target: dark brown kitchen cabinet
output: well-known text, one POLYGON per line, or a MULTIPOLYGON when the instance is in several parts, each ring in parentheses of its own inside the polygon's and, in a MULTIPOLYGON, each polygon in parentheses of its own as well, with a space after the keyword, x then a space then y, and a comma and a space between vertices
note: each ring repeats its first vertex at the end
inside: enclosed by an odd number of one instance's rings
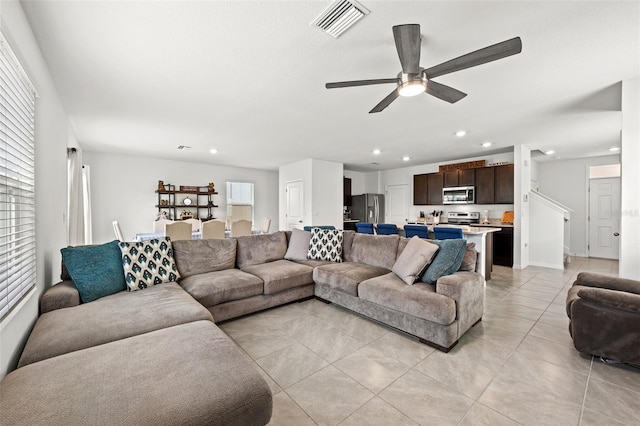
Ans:
POLYGON ((494 167, 495 179, 495 185, 494 204, 514 204, 514 164, 507 164, 494 167))
POLYGON ((431 173, 427 175, 427 205, 441 205, 443 200, 442 199, 442 192, 444 180, 444 173, 431 173))
POLYGON ((413 205, 428 205, 427 194, 428 190, 427 189, 427 174, 422 174, 418 175, 414 175, 413 194, 413 205))
POLYGON ((476 204, 494 204, 495 184, 494 167, 484 167, 475 169, 476 197, 476 204))
POLYGON ((475 184, 475 169, 460 169, 447 172, 444 172, 444 187, 471 186, 475 184))
POLYGON ((343 198, 344 206, 351 206, 352 202, 352 182, 351 178, 348 178, 344 177, 343 180, 343 198))
POLYGON ((505 227, 498 231, 493 233, 493 264, 498 265, 512 267, 513 265, 513 228, 509 227, 505 227))

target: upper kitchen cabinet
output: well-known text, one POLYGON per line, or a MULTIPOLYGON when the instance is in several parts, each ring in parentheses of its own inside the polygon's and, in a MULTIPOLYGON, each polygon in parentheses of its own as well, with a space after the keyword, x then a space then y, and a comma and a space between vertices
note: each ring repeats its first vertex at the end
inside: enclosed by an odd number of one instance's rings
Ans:
POLYGON ((493 204, 495 191, 494 186, 495 178, 494 171, 494 167, 484 167, 475 169, 476 195, 476 204, 493 204))
POLYGON ((443 201, 442 194, 443 185, 444 181, 444 173, 431 173, 427 175, 427 205, 441 205, 443 201))
POLYGON ((494 204, 514 204, 514 164, 507 164, 494 167, 495 179, 495 184, 494 204))
POLYGON ((428 195, 428 174, 421 174, 419 175, 414 175, 413 190, 413 205, 427 205, 428 203, 427 195, 428 195))
POLYGON ((352 204, 352 182, 351 178, 348 178, 344 177, 343 180, 343 198, 344 206, 351 206, 352 204))
POLYGON ((459 169, 446 172, 444 172, 444 187, 475 186, 475 169, 459 169))

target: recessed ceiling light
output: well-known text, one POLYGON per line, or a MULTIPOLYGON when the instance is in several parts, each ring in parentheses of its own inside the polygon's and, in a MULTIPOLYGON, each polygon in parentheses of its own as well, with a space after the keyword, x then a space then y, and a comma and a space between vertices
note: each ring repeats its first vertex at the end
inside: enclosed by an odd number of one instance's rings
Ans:
POLYGON ((212 154, 217 154, 218 152, 218 150, 216 149, 210 149, 209 153, 210 152, 212 154))
POLYGON ((463 137, 468 133, 464 130, 460 130, 455 133, 455 135, 458 137, 463 137))
POLYGON ((409 156, 406 156, 402 157, 402 160, 405 161, 405 162, 410 160, 410 157, 409 156))
POLYGON ((491 146, 492 144, 491 142, 487 141, 483 143, 482 142, 482 147, 485 147, 486 148, 491 146))
POLYGON ((547 155, 551 155, 555 153, 555 151, 553 150, 549 150, 544 153, 547 155))
POLYGON ((374 149, 373 152, 374 155, 379 155, 381 152, 381 150, 379 149, 374 149))
POLYGON ((616 152, 614 151, 619 151, 620 149, 620 147, 613 147, 609 148, 609 151, 616 152))

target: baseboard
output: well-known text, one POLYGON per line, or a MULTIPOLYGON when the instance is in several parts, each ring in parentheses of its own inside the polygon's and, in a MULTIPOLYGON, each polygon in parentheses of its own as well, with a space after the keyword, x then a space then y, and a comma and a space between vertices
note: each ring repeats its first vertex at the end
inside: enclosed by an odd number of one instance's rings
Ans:
POLYGON ((548 268, 555 269, 563 270, 564 269, 564 265, 563 263, 557 264, 548 263, 540 262, 530 262, 529 265, 532 266, 548 268))

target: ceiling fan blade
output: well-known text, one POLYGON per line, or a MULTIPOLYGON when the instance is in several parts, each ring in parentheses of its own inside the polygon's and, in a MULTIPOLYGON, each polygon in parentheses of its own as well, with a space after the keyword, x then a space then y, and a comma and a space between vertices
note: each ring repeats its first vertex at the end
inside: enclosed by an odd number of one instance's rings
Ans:
POLYGON ((326 83, 325 86, 327 89, 336 88, 350 87, 359 86, 381 84, 398 83, 398 78, 388 78, 386 79, 379 79, 363 80, 349 81, 326 83))
POLYGON ((397 88, 393 91, 379 103, 368 113, 375 113, 380 112, 386 108, 388 106, 399 96, 398 91, 397 88))
POLYGON ((483 48, 432 67, 424 71, 429 79, 486 63, 507 57, 521 52, 522 48, 521 38, 516 37, 515 38, 483 48))
POLYGON ((454 103, 464 98, 467 94, 460 91, 456 89, 436 82, 428 79, 426 86, 426 93, 448 102, 450 103, 454 103))
POLYGON ((403 25, 393 26, 393 33, 397 50, 402 67, 403 73, 408 74, 415 74, 419 72, 420 50, 420 45, 421 41, 420 34, 420 25, 416 24, 407 24, 403 25))

